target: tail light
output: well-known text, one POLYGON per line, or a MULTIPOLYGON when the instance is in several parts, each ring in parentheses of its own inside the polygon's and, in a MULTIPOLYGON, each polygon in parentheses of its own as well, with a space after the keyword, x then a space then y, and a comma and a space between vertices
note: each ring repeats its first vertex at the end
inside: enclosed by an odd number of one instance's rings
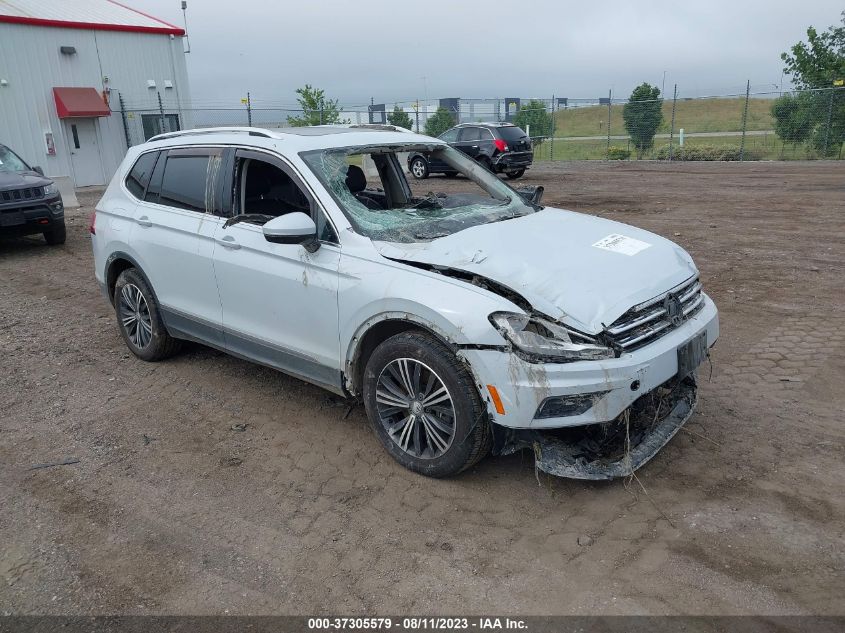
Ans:
POLYGON ((97 210, 93 211, 90 217, 89 224, 89 231, 92 235, 96 234, 95 226, 96 216, 96 211, 97 210))
POLYGON ((506 142, 502 139, 496 139, 495 138, 494 143, 496 147, 499 151, 504 152, 508 151, 508 147, 506 142))

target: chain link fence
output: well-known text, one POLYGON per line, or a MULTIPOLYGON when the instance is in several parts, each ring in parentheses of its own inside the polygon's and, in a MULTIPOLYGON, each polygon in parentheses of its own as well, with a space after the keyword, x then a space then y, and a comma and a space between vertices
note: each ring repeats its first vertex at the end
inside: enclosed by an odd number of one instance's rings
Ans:
MULTIPOLYGON (((436 100, 341 106, 340 122, 358 124, 392 122, 395 109, 413 131, 439 133, 456 123, 511 121, 527 131, 535 143, 535 160, 625 160, 644 159, 674 161, 699 160, 778 160, 841 159, 845 140, 845 86, 803 91, 752 91, 749 83, 743 93, 686 97, 674 86, 669 97, 633 101, 612 94, 588 100, 552 96, 545 98, 449 98, 436 100)), ((300 108, 252 100, 249 96, 235 105, 182 107, 159 96, 144 102, 126 103, 121 96, 111 104, 123 121, 127 146, 139 144, 159 133, 185 129, 224 126, 250 126, 274 129, 288 127, 306 115, 300 108)), ((332 123, 319 113, 309 113, 313 123, 332 123)))

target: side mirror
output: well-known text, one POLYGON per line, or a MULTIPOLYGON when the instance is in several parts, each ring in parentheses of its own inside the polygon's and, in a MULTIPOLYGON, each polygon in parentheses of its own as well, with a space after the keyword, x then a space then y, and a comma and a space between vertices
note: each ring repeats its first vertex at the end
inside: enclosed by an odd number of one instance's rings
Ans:
POLYGON ((43 169, 39 166, 33 166, 32 169, 34 171, 39 174, 39 175, 44 176, 44 174, 43 169))
POLYGON ((316 251, 319 247, 319 243, 316 238, 317 229, 313 219, 304 212, 292 212, 274 218, 265 223, 262 228, 265 239, 270 242, 280 244, 301 244, 310 252, 316 251))
POLYGON ((516 189, 517 193, 528 202, 536 206, 541 206, 541 204, 544 192, 544 188, 541 184, 537 186, 527 186, 516 189))

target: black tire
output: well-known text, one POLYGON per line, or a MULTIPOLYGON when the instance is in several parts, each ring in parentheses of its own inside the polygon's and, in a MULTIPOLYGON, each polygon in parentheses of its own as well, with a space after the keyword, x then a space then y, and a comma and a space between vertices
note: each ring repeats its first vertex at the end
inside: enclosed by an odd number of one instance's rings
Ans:
POLYGON ((61 223, 53 225, 50 230, 44 232, 43 235, 47 244, 52 246, 65 244, 66 240, 66 226, 63 220, 61 223))
MULTIPOLYGON (((114 293, 114 304, 118 328, 127 346, 138 358, 150 362, 164 360, 177 352, 181 346, 181 341, 170 336, 163 323, 155 296, 142 275, 134 267, 121 272, 116 282, 114 293), (129 305, 129 297, 135 297, 135 288, 143 298, 143 306, 139 309, 142 314, 146 311, 149 328, 144 335, 135 335, 136 328, 141 328, 141 324, 136 320, 135 328, 126 325, 124 319, 128 317, 126 309, 129 305)), ((136 314, 140 311, 136 309, 136 314)))
POLYGON ((429 174, 429 169, 427 161, 422 156, 415 156, 409 165, 409 169, 413 177, 419 180, 428 178, 429 174))
POLYGON ((510 172, 506 172, 506 174, 507 178, 513 180, 513 179, 517 179, 523 176, 526 170, 524 169, 514 171, 510 172))
MULTIPOLYGON (((413 331, 398 334, 379 344, 369 359, 364 373, 363 386, 364 405, 371 424, 380 441, 394 459, 408 469, 426 476, 438 478, 453 476, 474 465, 489 453, 492 443, 492 434, 486 410, 469 371, 448 347, 432 336, 425 333, 413 331), (380 410, 376 397, 383 372, 390 372, 388 366, 405 360, 423 366, 437 377, 446 389, 450 404, 453 414, 452 435, 447 448, 437 456, 417 456, 401 447, 389 432, 381 417, 386 405, 380 410)), ((418 447, 420 435, 430 437, 422 423, 413 429, 423 429, 415 434, 418 447)), ((411 407, 404 407, 405 411, 412 415, 411 407)), ((432 420, 426 412, 422 416, 432 420)), ((396 416, 404 416, 404 411, 396 416)))

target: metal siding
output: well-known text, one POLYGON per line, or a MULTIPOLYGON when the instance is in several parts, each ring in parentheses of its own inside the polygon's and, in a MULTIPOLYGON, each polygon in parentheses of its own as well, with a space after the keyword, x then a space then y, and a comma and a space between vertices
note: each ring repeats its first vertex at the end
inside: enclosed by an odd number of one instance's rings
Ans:
MULTIPOLYGON (((77 86, 103 88, 102 76, 109 77, 112 111, 119 109, 116 91, 122 92, 125 98, 157 104, 155 90, 146 89, 146 79, 154 79, 161 91, 166 111, 177 112, 186 105, 189 88, 181 38, 160 34, 82 30, 0 23, 0 79, 6 79, 10 85, 0 88, 0 142, 11 146, 29 162, 43 167, 47 176, 72 176, 64 127, 58 118, 52 92, 54 86, 77 86), (53 131, 57 156, 46 156, 44 131, 53 131), (78 52, 72 56, 61 55, 59 46, 74 46, 78 52), (163 90, 164 79, 173 80, 174 89, 163 90)), ((105 177, 109 180, 125 154, 126 146, 120 113, 115 111, 111 116, 98 118, 99 140, 105 177)), ((183 128, 190 123, 182 119, 183 128)))

